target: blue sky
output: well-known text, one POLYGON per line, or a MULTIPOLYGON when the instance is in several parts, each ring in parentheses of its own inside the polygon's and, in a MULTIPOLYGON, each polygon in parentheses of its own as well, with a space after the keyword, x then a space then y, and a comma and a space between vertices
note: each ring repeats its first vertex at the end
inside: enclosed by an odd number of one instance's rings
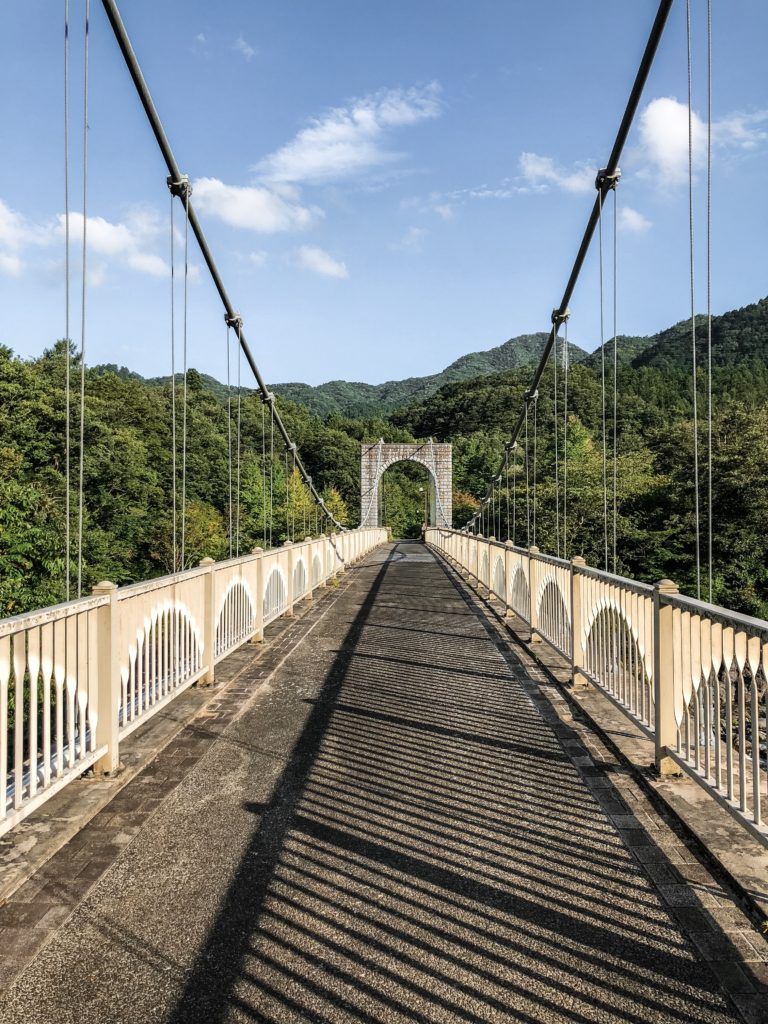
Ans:
MULTIPOLYGON (((652 0, 607 5, 596 0, 498 0, 362 3, 357 0, 224 0, 177 3, 133 0, 121 4, 126 24, 180 164, 193 180, 195 203, 257 359, 267 380, 389 379, 437 371, 463 353, 500 344, 512 335, 548 328, 550 310, 558 302, 594 195, 594 171, 607 157, 657 4, 652 0)), ((98 0, 92 0, 87 359, 121 363, 148 375, 169 369, 169 201, 162 162, 98 0)), ((0 25, 0 342, 34 356, 63 333, 63 253, 62 2, 3 3, 0 25)), ((624 158, 620 190, 619 332, 650 333, 688 315, 686 56, 683 1, 677 0, 624 158)), ((713 307, 717 313, 766 296, 768 77, 765 70, 768 7, 763 0, 714 1, 713 307)), ((189 364, 225 376, 225 330, 217 297, 193 248, 189 364)), ((705 2, 693 0, 698 307, 704 309, 704 234, 705 2)), ((83 0, 72 0, 72 262, 80 260, 83 0)), ((595 249, 573 300, 570 339, 592 349, 599 340, 595 249)), ((79 339, 79 277, 74 270, 72 336, 79 339)))

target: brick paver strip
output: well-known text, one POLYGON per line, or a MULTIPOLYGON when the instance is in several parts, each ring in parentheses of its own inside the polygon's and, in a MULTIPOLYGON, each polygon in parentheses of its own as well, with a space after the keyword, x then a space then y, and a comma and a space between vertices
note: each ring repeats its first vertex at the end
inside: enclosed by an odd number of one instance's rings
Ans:
POLYGON ((351 578, 304 643, 286 634, 282 653, 290 653, 255 699, 242 703, 256 682, 247 668, 206 722, 196 721, 60 854, 64 861, 27 901, 29 921, 4 928, 5 944, 47 925, 39 904, 62 892, 73 909, 6 992, 0 1014, 2 1024, 264 1021, 371 1021, 672 1022, 762 1020, 763 942, 701 871, 702 866, 633 785, 632 774, 610 760, 595 736, 571 721, 535 677, 542 674, 499 638, 469 594, 418 545, 400 544, 373 556, 351 578))

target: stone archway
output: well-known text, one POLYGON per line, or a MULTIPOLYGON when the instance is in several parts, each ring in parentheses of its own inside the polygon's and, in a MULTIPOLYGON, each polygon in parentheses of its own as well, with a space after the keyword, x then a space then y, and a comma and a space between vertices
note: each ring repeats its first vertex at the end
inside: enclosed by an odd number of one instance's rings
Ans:
POLYGON ((432 525, 451 528, 452 524, 452 446, 448 443, 434 443, 430 440, 423 443, 386 443, 382 440, 372 445, 362 445, 361 460, 361 526, 368 527, 379 526, 379 484, 384 471, 396 462, 413 461, 424 466, 431 475, 434 492, 431 513, 432 525))

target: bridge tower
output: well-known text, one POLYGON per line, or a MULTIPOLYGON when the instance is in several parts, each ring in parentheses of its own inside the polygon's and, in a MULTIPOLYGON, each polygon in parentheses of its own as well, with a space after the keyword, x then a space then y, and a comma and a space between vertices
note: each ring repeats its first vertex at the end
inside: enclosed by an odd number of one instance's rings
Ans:
POLYGON ((380 481, 386 469, 397 462, 412 461, 422 464, 431 475, 432 489, 429 525, 452 528, 452 445, 448 443, 434 443, 431 439, 421 443, 386 443, 382 440, 372 445, 362 444, 361 459, 361 527, 379 526, 379 489, 380 481))

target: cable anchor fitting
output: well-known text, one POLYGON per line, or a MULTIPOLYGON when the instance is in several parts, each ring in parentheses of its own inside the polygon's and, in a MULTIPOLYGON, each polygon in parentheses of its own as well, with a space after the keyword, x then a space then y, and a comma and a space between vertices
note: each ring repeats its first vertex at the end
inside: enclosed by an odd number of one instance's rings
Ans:
POLYGON ((536 390, 532 392, 526 391, 524 397, 526 404, 530 404, 530 402, 534 402, 538 401, 539 393, 537 388, 536 390))
POLYGON ((570 316, 570 311, 568 307, 564 312, 559 309, 553 309, 551 316, 551 321, 554 326, 558 327, 567 322, 570 316))
POLYGON ((605 192, 615 189, 621 177, 621 172, 618 167, 613 173, 609 174, 606 168, 598 170, 595 182, 595 189, 605 192))
POLYGON ((262 403, 266 405, 273 405, 275 400, 275 396, 273 392, 267 391, 266 395, 261 396, 262 403))
POLYGON ((243 319, 240 313, 236 313, 231 316, 225 313, 224 316, 225 322, 228 327, 241 331, 243 326, 243 319))
POLYGON ((173 196, 184 199, 188 199, 191 195, 193 191, 188 174, 182 174, 178 180, 174 179, 172 176, 168 176, 167 181, 168 188, 173 196))

